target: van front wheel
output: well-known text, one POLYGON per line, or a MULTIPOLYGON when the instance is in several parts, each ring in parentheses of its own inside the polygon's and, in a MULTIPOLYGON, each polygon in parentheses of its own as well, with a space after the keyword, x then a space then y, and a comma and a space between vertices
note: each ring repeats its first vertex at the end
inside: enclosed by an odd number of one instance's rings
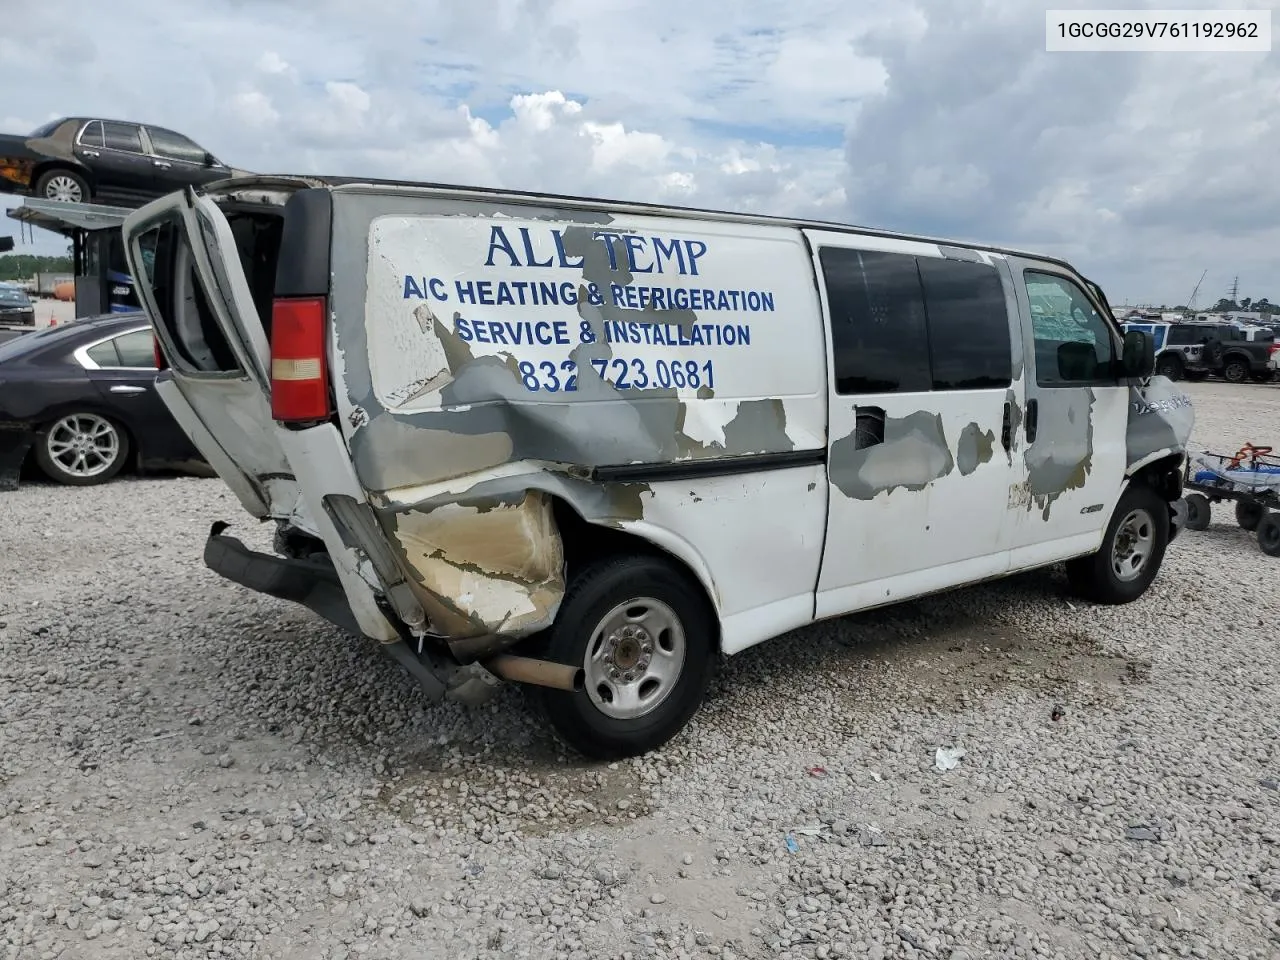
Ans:
POLYGON ((584 689, 571 693, 538 686, 529 692, 558 736, 573 749, 594 759, 617 759, 642 754, 665 744, 687 724, 702 702, 710 677, 714 647, 714 617, 700 588, 672 564, 653 556, 607 558, 586 569, 573 580, 545 642, 544 657, 556 662, 583 666, 584 689))
POLYGON ((1137 599, 1144 594, 1159 571, 1169 540, 1170 523, 1168 505, 1160 495, 1144 484, 1134 482, 1121 496, 1107 529, 1100 549, 1094 554, 1067 562, 1067 574, 1072 590, 1085 599, 1101 604, 1123 604, 1137 599))

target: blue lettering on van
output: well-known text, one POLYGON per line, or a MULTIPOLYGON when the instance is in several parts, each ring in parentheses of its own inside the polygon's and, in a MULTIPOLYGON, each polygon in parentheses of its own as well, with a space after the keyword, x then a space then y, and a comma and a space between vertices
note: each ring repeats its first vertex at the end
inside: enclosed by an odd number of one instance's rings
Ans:
POLYGON ((405 274, 403 288, 403 299, 424 299, 433 298, 442 302, 447 302, 448 298, 447 287, 439 278, 417 277, 405 274))
MULTIPOLYGON (((597 283, 586 284, 588 302, 592 305, 604 305, 606 296, 610 305, 623 309, 643 311, 681 310, 731 312, 776 312, 775 297, 771 291, 670 287, 612 284, 603 290, 597 283)), ((500 280, 459 280, 454 280, 454 294, 460 304, 492 306, 575 306, 579 298, 578 286, 571 281, 500 280)), ((435 277, 417 277, 407 274, 403 278, 403 299, 430 299, 448 303, 450 295, 445 282, 435 277)))
POLYGON ((455 319, 455 332, 461 341, 508 346, 537 345, 548 346, 557 345, 566 346, 571 344, 567 321, 495 321, 470 319, 459 316, 455 319))
MULTIPOLYGON (((603 244, 611 271, 627 270, 632 273, 649 273, 700 276, 699 261, 709 253, 708 243, 700 240, 643 236, 639 234, 603 230, 593 232, 591 238, 603 244)), ((495 224, 491 226, 484 266, 493 266, 581 269, 584 263, 583 256, 570 257, 565 248, 563 234, 559 229, 549 231, 550 237, 537 238, 529 227, 519 227, 514 238, 503 225, 495 224)))
POLYGON ((690 389, 715 388, 715 371, 713 361, 692 359, 650 360, 639 358, 612 357, 592 359, 588 365, 581 365, 573 359, 540 362, 522 361, 518 363, 518 370, 526 390, 530 392, 576 392, 579 376, 596 376, 617 390, 663 388, 690 389))

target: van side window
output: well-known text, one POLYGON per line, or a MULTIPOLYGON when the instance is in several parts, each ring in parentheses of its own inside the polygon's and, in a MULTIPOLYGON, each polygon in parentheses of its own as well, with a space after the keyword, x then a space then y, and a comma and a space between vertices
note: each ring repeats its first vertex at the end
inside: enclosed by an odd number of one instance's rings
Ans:
POLYGON ((1004 388, 1012 382, 1012 346, 1004 291, 996 269, 988 265, 969 261, 824 247, 819 252, 831 317, 836 390, 841 395, 854 394, 1004 388))
POLYGON ((1013 376, 1012 347, 1008 312, 1002 284, 995 268, 983 263, 961 260, 920 257, 917 261, 925 295, 933 390, 970 390, 1008 387, 1013 376))
POLYGON ((1029 300, 1034 334, 1037 384, 1048 387, 1099 383, 1115 384, 1116 380, 1114 370, 1115 344, 1110 327, 1095 309, 1079 286, 1065 277, 1028 270, 1024 272, 1024 281, 1029 300))
POLYGON ((929 391, 931 379, 923 293, 914 257, 908 255, 824 247, 818 252, 829 304, 832 333, 835 386, 839 395, 929 391))

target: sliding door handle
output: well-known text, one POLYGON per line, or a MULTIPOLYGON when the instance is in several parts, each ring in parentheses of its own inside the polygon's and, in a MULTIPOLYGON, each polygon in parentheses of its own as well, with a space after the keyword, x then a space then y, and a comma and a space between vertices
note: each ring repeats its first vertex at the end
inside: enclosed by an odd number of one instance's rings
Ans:
POLYGON ((1038 400, 1032 399, 1027 401, 1026 412, 1026 438, 1029 443, 1034 443, 1038 430, 1038 400))

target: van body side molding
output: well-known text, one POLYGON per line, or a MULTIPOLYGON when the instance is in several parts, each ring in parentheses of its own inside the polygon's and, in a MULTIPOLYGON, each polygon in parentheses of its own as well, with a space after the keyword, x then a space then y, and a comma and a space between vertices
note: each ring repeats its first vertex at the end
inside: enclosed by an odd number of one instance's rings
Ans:
POLYGON ((661 463, 644 463, 594 467, 590 473, 591 480, 622 483, 676 481, 823 465, 827 458, 827 449, 818 449, 661 463))

